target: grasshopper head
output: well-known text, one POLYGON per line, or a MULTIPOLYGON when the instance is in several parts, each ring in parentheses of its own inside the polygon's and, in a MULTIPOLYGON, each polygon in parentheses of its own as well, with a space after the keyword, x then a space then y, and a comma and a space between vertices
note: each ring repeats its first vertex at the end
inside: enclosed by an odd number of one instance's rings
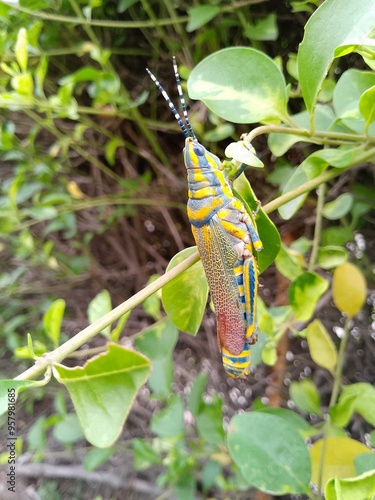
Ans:
POLYGON ((207 168, 215 170, 222 170, 222 166, 220 161, 218 157, 211 153, 194 138, 188 136, 185 141, 185 148, 183 149, 183 153, 185 165, 187 169, 196 169, 207 168))

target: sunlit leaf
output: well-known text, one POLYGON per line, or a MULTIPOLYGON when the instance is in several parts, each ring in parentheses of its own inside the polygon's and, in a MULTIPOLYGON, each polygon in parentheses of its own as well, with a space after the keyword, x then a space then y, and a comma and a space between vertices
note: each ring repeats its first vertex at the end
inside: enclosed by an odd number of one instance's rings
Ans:
POLYGON ((375 470, 363 473, 362 475, 350 478, 340 478, 338 477, 332 478, 327 482, 325 490, 325 496, 326 500, 352 500, 357 499, 370 500, 374 498, 375 494, 375 470))
POLYGON ((326 203, 323 209, 323 213, 324 217, 330 220, 336 220, 341 218, 345 215, 350 212, 352 205, 353 201, 353 197, 351 193, 343 193, 337 197, 334 201, 326 203))
POLYGON ((330 413, 332 419, 335 424, 345 427, 348 424, 354 413, 358 413, 369 423, 375 428, 375 388, 369 383, 362 382, 349 385, 344 387, 340 396, 337 404, 331 408, 330 413))
POLYGON ((354 462, 354 458, 358 455, 364 453, 371 453, 371 450, 361 443, 347 437, 327 437, 324 443, 322 439, 314 443, 310 449, 310 453, 312 465, 312 482, 317 485, 320 472, 320 468, 321 456, 324 444, 324 451, 322 475, 322 485, 324 487, 328 480, 333 477, 347 478, 355 475, 354 462))
MULTIPOLYGON (((87 311, 88 317, 90 324, 94 323, 112 310, 112 304, 110 295, 107 290, 102 290, 93 298, 89 304, 87 311)), ((107 337, 111 336, 110 335, 111 326, 109 325, 103 329, 101 333, 107 337)))
POLYGON ((54 346, 57 347, 59 343, 59 339, 61 331, 61 326, 64 315, 66 303, 63 299, 56 299, 51 305, 43 317, 43 325, 46 332, 48 336, 53 342, 54 346))
POLYGON ((336 307, 343 313, 350 317, 355 316, 362 308, 366 298, 367 289, 365 279, 359 268, 351 263, 347 262, 335 269, 332 285, 333 297, 336 307))
POLYGON ((209 56, 198 64, 193 70, 188 81, 188 88, 189 96, 193 99, 200 99, 206 104, 208 108, 221 117, 235 123, 252 123, 276 118, 281 119, 286 116, 286 87, 284 78, 275 62, 262 52, 251 48, 241 47, 234 47, 221 50, 209 56))
POLYGON ((316 386, 310 379, 304 379, 298 382, 296 381, 292 381, 290 387, 290 396, 294 403, 299 409, 308 414, 313 413, 313 414, 322 415, 322 412, 320 404, 320 398, 319 393, 316 386))
POLYGON ((220 7, 213 5, 197 5, 199 6, 189 8, 188 10, 189 20, 185 30, 188 32, 192 32, 205 25, 220 13, 220 7))
POLYGON ((312 272, 304 272, 290 284, 288 296, 289 296, 289 301, 292 307, 296 321, 306 321, 310 319, 313 314, 315 308, 318 301, 322 295, 328 288, 328 281, 317 274, 312 272))
POLYGON ((345 248, 337 246, 328 246, 324 247, 320 247, 318 251, 318 255, 317 262, 318 266, 324 269, 331 269, 336 267, 347 261, 348 257, 348 253, 345 248))
POLYGON ((253 25, 245 29, 244 33, 249 39, 254 40, 262 40, 267 41, 276 40, 278 36, 278 29, 276 15, 275 13, 270 13, 267 17, 260 19, 253 25))
POLYGON ((326 0, 310 17, 305 27, 305 35, 298 52, 298 70, 301 88, 307 109, 311 113, 316 103, 316 99, 328 70, 335 56, 335 49, 342 45, 346 45, 362 36, 366 36, 373 30, 375 23, 375 5, 373 0, 362 0, 360 7, 354 4, 352 0, 326 0))
POLYGON ((22 72, 25 72, 27 68, 28 58, 28 50, 27 46, 28 42, 27 37, 27 32, 25 28, 21 28, 18 32, 17 39, 15 47, 15 53, 16 59, 19 65, 22 72))
POLYGON ((359 103, 359 108, 361 113, 365 119, 366 123, 366 130, 368 129, 369 125, 375 121, 375 86, 374 86, 364 92, 361 97, 359 103))
POLYGON ((336 347, 323 324, 318 318, 308 325, 307 330, 307 338, 310 354, 314 362, 319 366, 321 366, 333 373, 337 362, 337 352, 336 347))
MULTIPOLYGON (((203 315, 206 307, 208 294, 208 286, 201 261, 199 261, 181 274, 177 278, 165 285, 162 289, 162 300, 164 308, 166 312, 176 326, 181 330, 194 335, 196 334, 202 321, 203 315)), ((169 264, 166 270, 170 270, 197 250, 195 246, 184 250, 175 255, 169 264)))
POLYGON ((54 365, 53 372, 58 381, 66 386, 71 397, 78 417, 86 438, 90 443, 98 447, 103 448, 111 446, 119 436, 133 402, 140 388, 147 380, 150 370, 149 361, 143 355, 114 344, 108 344, 108 351, 91 359, 82 367, 69 368, 62 365, 54 365))

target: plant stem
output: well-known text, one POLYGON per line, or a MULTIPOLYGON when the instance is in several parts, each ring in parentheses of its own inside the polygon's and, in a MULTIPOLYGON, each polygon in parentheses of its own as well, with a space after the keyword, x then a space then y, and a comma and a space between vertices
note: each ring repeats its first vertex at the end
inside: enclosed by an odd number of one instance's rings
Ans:
POLYGON ((171 18, 140 21, 124 21, 102 20, 88 20, 82 16, 76 17, 55 14, 51 13, 28 9, 15 4, 11 4, 12 9, 25 13, 31 16, 51 21, 62 23, 68 23, 77 25, 84 24, 89 24, 93 26, 113 28, 133 29, 148 28, 155 28, 155 25, 160 26, 174 25, 176 23, 185 23, 189 20, 189 16, 181 16, 176 19, 169 19, 171 18))
POLYGON ((339 348, 337 361, 334 378, 334 382, 333 386, 332 393, 329 405, 329 409, 334 406, 337 402, 339 392, 341 385, 342 372, 344 363, 344 359, 346 348, 349 338, 349 326, 351 318, 346 317, 344 327, 344 335, 340 343, 340 347, 339 348))
POLYGON ((256 136, 273 133, 296 135, 303 137, 306 141, 322 143, 324 141, 329 143, 330 139, 337 141, 344 141, 342 144, 349 142, 362 143, 375 143, 375 136, 370 137, 366 135, 332 132, 326 131, 322 132, 316 131, 312 135, 308 129, 287 127, 278 125, 266 125, 257 127, 247 134, 247 141, 252 142, 256 136))
POLYGON ((308 267, 308 271, 313 271, 317 260, 318 253, 321 236, 322 223, 323 211, 325 195, 325 184, 323 183, 318 186, 318 198, 316 210, 316 219, 312 249, 311 253, 308 267))

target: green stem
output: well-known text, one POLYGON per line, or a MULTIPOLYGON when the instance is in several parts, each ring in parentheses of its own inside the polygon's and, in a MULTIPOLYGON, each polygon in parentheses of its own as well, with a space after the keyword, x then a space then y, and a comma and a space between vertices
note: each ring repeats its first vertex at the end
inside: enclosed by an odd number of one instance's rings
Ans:
POLYGON ((338 354, 337 361, 334 378, 334 382, 333 386, 332 393, 329 405, 329 409, 333 407, 337 403, 338 395, 340 390, 341 384, 342 372, 344 363, 344 359, 346 348, 349 338, 349 326, 351 318, 347 317, 345 321, 344 328, 344 335, 340 343, 338 354))
POLYGON ((361 143, 375 143, 375 136, 370 137, 364 134, 352 134, 326 131, 322 132, 316 131, 313 135, 306 129, 289 127, 274 125, 266 125, 257 127, 247 134, 247 141, 252 142, 254 138, 260 135, 272 133, 288 134, 301 136, 307 141, 322 143, 324 141, 328 143, 330 139, 338 141, 361 143))
POLYGON ((318 198, 316 212, 316 219, 314 235, 311 254, 308 267, 308 271, 312 271, 314 270, 317 259, 319 247, 321 236, 323 212, 324 203, 325 195, 325 185, 323 182, 318 188, 318 198))
POLYGON ((184 23, 188 22, 189 18, 188 16, 181 16, 173 20, 169 18, 141 21, 130 21, 96 20, 95 19, 89 20, 81 16, 76 17, 60 15, 28 9, 15 4, 11 4, 12 9, 25 13, 31 16, 51 21, 62 23, 68 23, 77 25, 84 24, 89 24, 92 26, 126 29, 155 28, 155 26, 164 26, 173 25, 176 23, 184 23))

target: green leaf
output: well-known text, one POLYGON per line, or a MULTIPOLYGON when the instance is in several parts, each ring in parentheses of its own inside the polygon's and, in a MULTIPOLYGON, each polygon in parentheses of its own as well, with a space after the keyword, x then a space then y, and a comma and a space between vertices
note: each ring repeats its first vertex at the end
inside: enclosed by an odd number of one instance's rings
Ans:
POLYGON ((326 203, 323 209, 323 213, 324 217, 330 220, 337 220, 341 218, 350 212, 353 202, 353 198, 352 194, 348 193, 343 193, 337 197, 334 201, 326 203))
MULTIPOLYGON (((17 380, 8 379, 0 380, 0 415, 4 414, 9 408, 9 406, 15 405, 17 399, 18 393, 30 387, 44 385, 44 381, 40 382, 41 381, 17 380)), ((11 412, 16 409, 11 408, 11 412)))
POLYGON ((25 209, 22 213, 26 216, 28 216, 32 219, 39 220, 39 221, 46 220, 54 219, 58 217, 58 212, 56 208, 50 206, 44 207, 38 206, 40 207, 34 207, 29 209, 25 209))
POLYGON ((129 317, 131 313, 131 311, 129 311, 122 316, 121 316, 117 322, 117 326, 112 329, 110 336, 111 341, 116 342, 117 342, 120 336, 129 317))
POLYGON ((55 348, 59 346, 59 339, 61 331, 61 326, 64 315, 66 303, 63 299, 56 299, 51 305, 43 317, 43 325, 46 332, 48 336, 52 341, 55 348))
POLYGON ((53 366, 54 375, 60 383, 65 385, 72 399, 77 415, 86 438, 90 443, 100 448, 105 448, 111 446, 119 436, 127 416, 138 391, 147 380, 150 370, 149 361, 142 355, 114 344, 108 344, 108 351, 95 357, 87 362, 83 367, 69 368, 59 364, 53 366))
MULTIPOLYGON (((207 303, 208 291, 208 286, 201 261, 200 261, 182 273, 175 279, 167 284, 162 289, 162 301, 164 309, 177 328, 188 333, 195 335, 199 329, 207 303)), ((167 271, 174 267, 196 251, 196 247, 192 247, 184 250, 175 255, 167 267, 167 271)))
POLYGON ((96 469, 101 465, 105 463, 115 452, 114 448, 93 448, 88 451, 83 461, 83 464, 85 471, 90 472, 94 471, 96 469))
POLYGON ((28 47, 27 32, 25 28, 21 28, 18 32, 17 39, 15 46, 15 53, 16 59, 19 65, 22 72, 26 72, 27 68, 28 58, 28 47))
POLYGON ((236 134, 235 127, 232 123, 221 123, 213 129, 208 131, 204 133, 203 138, 204 142, 212 142, 216 143, 220 141, 224 140, 236 134))
POLYGON ((188 23, 185 30, 189 33, 196 30, 210 22, 213 19, 220 13, 220 8, 216 6, 212 5, 201 5, 196 7, 192 7, 187 10, 189 18, 188 23))
POLYGON ((277 360, 277 353, 276 346, 274 342, 268 342, 264 347, 262 350, 262 361, 268 366, 273 366, 276 364, 277 360))
POLYGON ((306 321, 310 319, 313 314, 316 305, 319 299, 328 288, 328 281, 317 274, 312 272, 305 272, 295 279, 290 285, 288 295, 290 304, 292 307, 296 321, 306 321))
POLYGON ((203 399, 203 394, 206 388, 208 377, 208 375, 204 373, 200 373, 195 379, 191 388, 188 400, 189 408, 193 416, 196 417, 204 404, 203 399))
POLYGON ((28 449, 31 451, 41 451, 45 449, 47 440, 46 431, 46 417, 43 416, 38 418, 35 422, 33 422, 29 430, 27 435, 28 449))
POLYGON ((151 326, 147 331, 137 338, 135 342, 136 348, 146 356, 152 360, 160 360, 170 356, 177 342, 178 336, 177 330, 172 321, 165 318, 165 319, 151 326))
POLYGON ((320 398, 319 393, 315 385, 310 379, 304 379, 299 382, 292 381, 290 387, 290 396, 297 408, 308 414, 313 413, 321 416, 323 415, 320 404, 320 398))
MULTIPOLYGON (((361 71, 354 69, 348 69, 340 78, 335 88, 333 96, 333 106, 336 114, 344 126, 360 134, 365 133, 365 121, 359 109, 359 102, 361 97, 367 90, 372 88, 375 84, 375 74, 368 71, 361 71)), ((373 126, 370 131, 373 132, 373 126)))
POLYGON ((354 413, 358 413, 369 423, 375 428, 375 389, 370 383, 356 383, 344 387, 340 396, 337 404, 331 408, 330 413, 332 419, 335 424, 345 427, 348 424, 354 413))
POLYGON ((228 432, 228 444, 229 452, 233 459, 240 469, 244 480, 247 484, 260 490, 276 495, 292 493, 300 493, 309 494, 310 468, 310 461, 306 444, 296 428, 292 424, 277 416, 260 412, 238 414, 232 418, 228 432))
POLYGON ((361 474, 361 476, 343 479, 338 477, 332 478, 327 482, 325 490, 325 496, 326 500, 353 500, 357 499, 364 500, 373 500, 375 493, 375 470, 361 474))
POLYGON ((337 351, 335 345, 324 326, 318 318, 308 325, 307 330, 307 340, 311 357, 316 364, 328 370, 333 374, 337 361, 337 351))
POLYGON ((202 472, 201 477, 203 488, 203 492, 207 494, 208 490, 214 486, 221 473, 221 466, 216 460, 210 460, 204 464, 202 472))
POLYGON ((369 471, 375 472, 375 453, 367 454, 369 453, 363 453, 365 454, 358 455, 355 457, 354 462, 356 473, 359 475, 369 471))
MULTIPOLYGON (((297 167, 292 175, 284 186, 282 191, 282 195, 288 193, 304 184, 309 180, 303 168, 303 163, 297 167)), ((293 216, 302 205, 309 193, 304 194, 296 197, 290 201, 281 206, 278 210, 279 214, 283 219, 288 220, 293 216)))
POLYGON ((205 442, 215 445, 223 445, 225 436, 222 417, 222 408, 223 404, 221 399, 217 396, 214 396, 210 404, 204 403, 195 417, 197 428, 199 434, 205 442))
POLYGON ((255 24, 246 28, 244 32, 245 36, 252 40, 273 41, 277 39, 278 35, 278 29, 276 15, 275 13, 270 13, 266 18, 261 19, 255 24))
POLYGON ((338 227, 330 227, 323 230, 322 235, 322 245, 331 246, 345 246, 346 243, 353 240, 353 230, 349 227, 338 227))
POLYGON ((104 153, 105 157, 107 161, 111 166, 115 166, 116 156, 116 152, 119 147, 123 146, 123 140, 116 136, 108 141, 105 146, 104 153))
POLYGON ((359 442, 346 437, 327 437, 324 443, 322 439, 314 443, 310 449, 310 454, 312 466, 312 476, 311 480, 314 484, 318 484, 318 480, 320 472, 321 456, 324 452, 322 475, 322 485, 324 486, 330 478, 334 477, 347 478, 355 475, 354 460, 357 455, 364 453, 372 453, 366 446, 359 442))
POLYGON ((337 267, 334 273, 332 285, 333 299, 337 308, 344 314, 350 317, 354 316, 361 310, 366 299, 367 291, 365 278, 359 268, 351 263, 347 262, 337 267))
POLYGON ((259 410, 258 411, 276 416, 281 418, 297 429, 303 438, 316 433, 316 430, 307 423, 305 419, 295 412, 288 409, 282 408, 270 407, 266 407, 259 410))
POLYGON ((30 72, 26 72, 19 75, 14 76, 11 81, 12 86, 16 92, 22 96, 30 96, 33 94, 34 84, 32 76, 30 72))
POLYGON ((124 12, 130 7, 137 3, 140 0, 120 0, 117 5, 117 12, 121 13, 124 12))
POLYGON ((149 444, 145 441, 141 439, 136 438, 132 440, 132 447, 134 455, 134 466, 137 471, 146 469, 152 465, 161 463, 161 458, 158 452, 149 444))
POLYGON ((370 124, 375 121, 375 85, 364 92, 361 97, 359 101, 359 108, 361 113, 365 119, 366 123, 366 132, 368 129, 370 124))
POLYGON ((277 65, 264 53, 251 48, 235 47, 219 51, 207 57, 193 69, 188 81, 188 90, 190 98, 202 100, 210 110, 226 120, 236 123, 254 123, 275 118, 280 119, 284 118, 286 114, 287 93, 284 78, 277 65))
MULTIPOLYGON (((109 313, 112 309, 111 297, 108 291, 104 289, 100 292, 93 298, 89 304, 87 309, 88 319, 91 324, 103 317, 105 314, 109 313)), ((111 328, 110 324, 99 333, 108 338, 110 337, 111 328)))
POLYGON ((325 0, 309 19, 305 27, 305 35, 298 52, 298 70, 301 88, 307 109, 311 114, 316 103, 317 96, 322 87, 323 82, 335 56, 335 48, 354 42, 363 36, 367 36, 373 29, 375 24, 375 6, 372 0, 362 0, 360 5, 354 4, 352 0, 325 0))
POLYGON ((304 264, 304 258, 300 253, 296 252, 282 244, 278 254, 276 258, 275 264, 278 271, 284 276, 290 280, 297 278, 303 271, 302 265, 304 264))
POLYGON ((318 266, 324 269, 331 269, 336 267, 342 264, 347 261, 348 257, 348 253, 344 248, 337 246, 327 246, 325 247, 320 247, 318 251, 318 255, 317 262, 318 266))
POLYGON ((153 360, 152 366, 152 370, 148 382, 148 384, 151 389, 156 397, 160 399, 166 399, 170 396, 173 381, 174 377, 174 371, 173 360, 171 355, 170 355, 160 359, 153 360))
POLYGON ((261 273, 274 261, 279 251, 281 243, 279 232, 274 224, 268 216, 258 204, 258 200, 254 193, 250 184, 244 175, 240 175, 235 181, 233 190, 234 194, 242 200, 246 208, 253 223, 257 227, 260 238, 262 240, 264 247, 260 252, 256 253, 259 271, 261 273), (252 214, 258 210, 258 212, 255 216, 252 214))
POLYGON ((49 7, 49 3, 47 1, 43 0, 20 0, 20 6, 23 7, 27 8, 31 10, 42 10, 45 8, 49 7))
POLYGON ((159 437, 176 437, 182 434, 184 430, 183 419, 183 403, 179 395, 173 395, 169 400, 168 404, 165 408, 154 414, 151 421, 151 428, 159 437))
POLYGON ((63 415, 60 421, 54 426, 53 431, 53 435, 56 440, 66 445, 70 445, 84 438, 84 434, 76 414, 74 413, 68 413, 63 415))

